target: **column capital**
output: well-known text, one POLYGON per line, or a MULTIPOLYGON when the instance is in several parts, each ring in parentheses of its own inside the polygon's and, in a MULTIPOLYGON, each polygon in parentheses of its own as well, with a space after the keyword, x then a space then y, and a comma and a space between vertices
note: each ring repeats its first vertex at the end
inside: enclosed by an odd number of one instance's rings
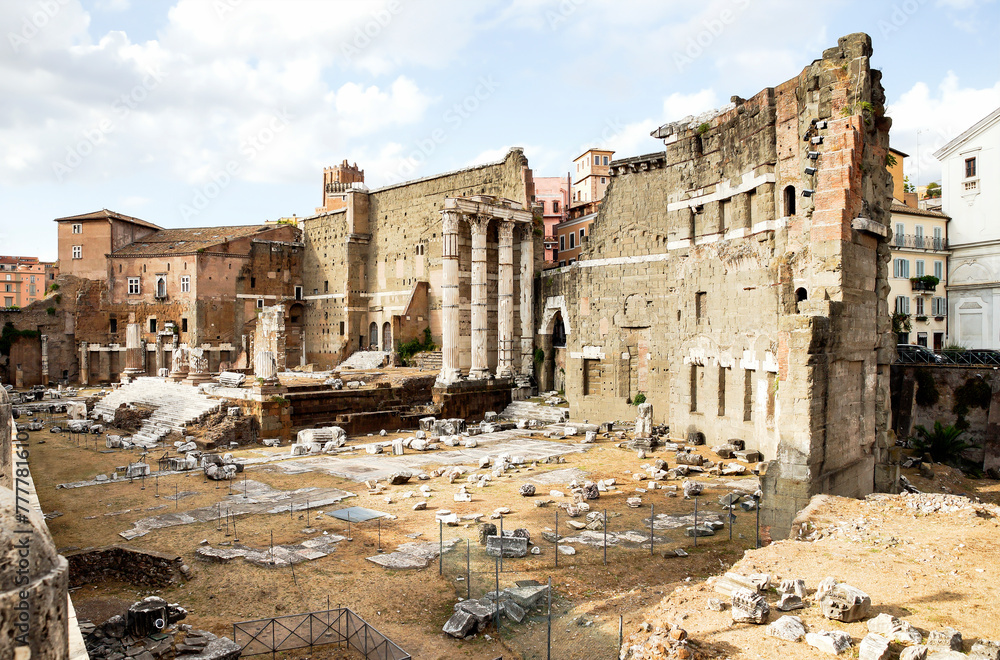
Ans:
POLYGON ((513 239, 515 224, 513 221, 507 220, 501 220, 498 224, 498 231, 499 241, 504 244, 510 245, 513 243, 513 239))
POLYGON ((484 215, 467 215, 463 217, 469 224, 473 234, 486 235, 491 217, 484 215))
POLYGON ((459 226, 461 217, 461 213, 457 210, 447 209, 442 212, 443 219, 442 224, 443 225, 442 230, 444 234, 457 234, 459 230, 459 226))

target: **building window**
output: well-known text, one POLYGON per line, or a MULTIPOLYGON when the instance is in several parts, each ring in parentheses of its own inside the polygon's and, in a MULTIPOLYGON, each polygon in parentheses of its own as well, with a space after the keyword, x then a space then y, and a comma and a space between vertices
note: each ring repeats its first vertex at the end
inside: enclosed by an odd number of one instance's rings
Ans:
POLYGON ((744 380, 743 415, 744 421, 747 422, 752 421, 753 401, 752 394, 753 374, 753 370, 744 370, 744 380))
POLYGON ((34 275, 31 275, 30 278, 30 283, 32 284, 36 283, 36 279, 34 275))
POLYGON ((339 333, 342 337, 343 336, 345 332, 345 324, 342 320, 339 324, 339 333))
POLYGON ((946 298, 942 297, 934 297, 932 300, 932 316, 947 316, 947 305, 946 298))
POLYGON ((149 328, 149 332, 154 334, 157 330, 157 322, 156 318, 149 318, 148 320, 149 328))
POLYGON ((75 234, 81 234, 82 232, 82 224, 73 224, 72 227, 72 233, 75 234))
POLYGON ((553 201, 552 204, 552 212, 555 213, 559 213, 559 201, 553 201))
POLYGON ((190 292, 190 276, 181 276, 181 292, 186 293, 190 292))
POLYGON ((903 223, 895 223, 895 232, 894 241, 896 246, 901 247, 905 245, 905 227, 903 223))
POLYGON ((324 293, 328 293, 329 291, 329 283, 328 281, 324 281, 324 293))
POLYGON ((940 283, 943 279, 943 262, 935 260, 934 265, 934 275, 940 283))
POLYGON ((699 368, 697 365, 691 365, 689 378, 690 380, 689 386, 690 390, 690 412, 697 412, 698 408, 698 390, 699 368))
POLYGON ((572 249, 571 250, 575 248, 575 240, 576 236, 575 232, 569 234, 569 249, 572 249))
POLYGON ((565 251, 566 247, 565 246, 565 235, 561 235, 559 238, 559 250, 561 251, 565 251))
POLYGON ((606 177, 600 177, 600 183, 602 184, 606 184, 606 177))
POLYGON ((917 344, 924 347, 927 347, 927 343, 928 337, 926 332, 917 332, 917 344))
POLYGON ((723 418, 726 414, 726 376, 727 368, 719 366, 718 371, 718 416, 723 418))
POLYGON ((115 334, 118 330, 117 325, 117 318, 109 318, 109 330, 111 334, 115 334))
POLYGON ((182 318, 181 321, 181 331, 183 332, 187 332, 188 330, 188 319, 186 318, 182 318))
POLYGON ((936 226, 933 230, 933 249, 938 250, 943 250, 943 245, 942 228, 936 226))
POLYGON ((794 186, 790 185, 785 187, 784 192, 784 211, 786 218, 795 215, 795 207, 796 191, 794 186))
POLYGON ((593 159, 594 163, 594 165, 600 165, 600 156, 595 155, 593 159))
POLYGON ((695 300, 695 310, 696 322, 700 323, 703 319, 707 311, 707 292, 697 292, 695 300))
POLYGON ((924 297, 917 297, 915 300, 915 316, 924 316, 924 297))
POLYGON ((5 292, 9 293, 12 292, 12 285, 10 284, 5 284, 5 292))
POLYGON ((294 289, 294 294, 295 300, 302 300, 303 294, 303 287, 301 286, 295 286, 294 289))
POLYGON ((965 159, 965 178, 971 178, 976 176, 977 172, 976 157, 965 159))
POLYGON ((5 302, 4 306, 9 308, 13 306, 13 297, 5 297, 5 302))
POLYGON ((585 238, 585 230, 586 229, 582 228, 579 231, 579 235, 580 239, 579 242, 582 247, 583 240, 584 236, 585 238))
POLYGON ((264 301, 262 298, 258 298, 256 302, 256 305, 257 309, 263 309, 264 305, 264 301))
POLYGON ((895 303, 895 309, 896 313, 903 314, 909 314, 910 308, 909 304, 910 300, 908 296, 897 296, 895 303))
POLYGON ((253 289, 255 288, 255 281, 256 283, 255 277, 251 277, 250 280, 250 288, 253 289))
POLYGON ((564 267, 566 266, 566 262, 565 260, 561 260, 558 265, 560 266, 558 267, 564 267))
POLYGON ((136 277, 127 277, 128 290, 128 294, 131 295, 140 294, 140 278, 136 277))
POLYGON ((569 259, 567 265, 569 266, 573 265, 576 261, 576 259, 569 259))
POLYGON ((72 259, 82 259, 82 245, 76 245, 72 247, 72 259))
POLYGON ((899 278, 909 278, 909 263, 908 259, 898 258, 894 260, 894 277, 899 278))
POLYGON ((915 261, 916 269, 916 276, 921 277, 925 275, 925 263, 923 259, 919 259, 915 261))

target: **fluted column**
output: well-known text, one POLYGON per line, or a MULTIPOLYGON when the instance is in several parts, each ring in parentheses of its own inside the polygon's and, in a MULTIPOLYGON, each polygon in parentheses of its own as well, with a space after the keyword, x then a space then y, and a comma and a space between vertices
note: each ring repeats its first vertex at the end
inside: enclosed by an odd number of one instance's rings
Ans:
POLYGON ((459 360, 459 326, 460 322, 459 305, 459 259, 458 236, 460 216, 457 211, 447 210, 443 212, 442 249, 442 368, 436 382, 444 385, 455 383, 460 379, 459 360))
POLYGON ((513 287, 514 281, 513 256, 513 242, 514 222, 509 220, 500 220, 498 228, 498 343, 499 353, 497 378, 508 378, 514 376, 514 331, 513 287))
POLYGON ((488 363, 488 322, 487 267, 486 263, 487 247, 487 231, 490 219, 488 216, 468 216, 468 220, 471 228, 472 244, 471 322, 472 326, 472 363, 469 378, 473 380, 487 379, 490 375, 488 363))
POLYGON ((534 302, 533 298, 534 266, 534 233, 532 224, 523 224, 520 246, 520 312, 521 334, 521 373, 528 376, 533 372, 534 356, 534 322, 533 318, 534 302))
POLYGON ((123 374, 124 377, 133 377, 144 374, 145 370, 143 350, 141 343, 141 329, 139 323, 128 323, 126 332, 125 368, 123 374))

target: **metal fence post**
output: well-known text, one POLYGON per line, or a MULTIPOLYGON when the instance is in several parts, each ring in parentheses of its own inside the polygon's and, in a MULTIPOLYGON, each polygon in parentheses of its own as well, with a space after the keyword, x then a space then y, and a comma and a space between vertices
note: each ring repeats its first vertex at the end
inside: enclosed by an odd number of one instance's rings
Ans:
POLYGON ((558 506, 555 512, 555 554, 555 567, 558 568, 559 543, 558 520, 558 506))
POLYGON ((603 514, 604 518, 604 545, 603 550, 604 558, 603 556, 604 565, 607 566, 607 509, 605 509, 603 514))
POLYGON ((467 587, 467 600, 471 599, 471 559, 470 561, 471 553, 471 541, 467 538, 467 573, 466 577, 467 587))
POLYGON ((755 494, 754 496, 756 513, 756 539, 755 548, 761 548, 760 539, 760 495, 755 494))
POLYGON ((551 660, 551 612, 552 590, 552 582, 551 575, 548 579, 548 583, 547 598, 548 598, 547 615, 547 660, 551 660))
POLYGON ((439 521, 439 575, 443 575, 443 521, 439 521))
POLYGON ((619 643, 618 647, 619 651, 619 657, 621 653, 621 648, 623 644, 623 617, 621 614, 619 617, 619 643))
POLYGON ((503 533, 503 516, 501 513, 499 520, 500 520, 499 535, 499 547, 500 545, 499 554, 499 570, 502 571, 502 563, 503 533))
POLYGON ((728 511, 729 533, 729 540, 732 541, 732 537, 734 517, 732 511, 733 507, 732 506, 733 502, 730 494, 729 501, 728 511))
POLYGON ((494 602, 496 627, 498 638, 500 634, 499 592, 499 558, 495 565, 496 569, 495 577, 496 581, 496 586, 494 602))
POLYGON ((651 509, 650 532, 650 551, 651 557, 654 553, 654 518, 655 520, 654 509, 655 505, 651 504, 651 509))
POLYGON ((697 547, 698 535, 698 498, 699 497, 695 496, 694 511, 694 527, 693 531, 694 535, 694 547, 697 547))

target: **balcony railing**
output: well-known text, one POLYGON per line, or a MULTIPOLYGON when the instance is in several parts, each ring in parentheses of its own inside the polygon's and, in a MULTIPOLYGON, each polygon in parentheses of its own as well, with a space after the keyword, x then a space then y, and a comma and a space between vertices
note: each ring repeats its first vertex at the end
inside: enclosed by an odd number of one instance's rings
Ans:
POLYGON ((930 250, 943 250, 948 249, 948 243, 947 239, 927 236, 905 235, 897 235, 893 237, 892 243, 892 247, 921 249, 930 250))
POLYGON ((935 292, 937 284, 918 279, 911 279, 911 283, 912 291, 917 292, 935 292))

